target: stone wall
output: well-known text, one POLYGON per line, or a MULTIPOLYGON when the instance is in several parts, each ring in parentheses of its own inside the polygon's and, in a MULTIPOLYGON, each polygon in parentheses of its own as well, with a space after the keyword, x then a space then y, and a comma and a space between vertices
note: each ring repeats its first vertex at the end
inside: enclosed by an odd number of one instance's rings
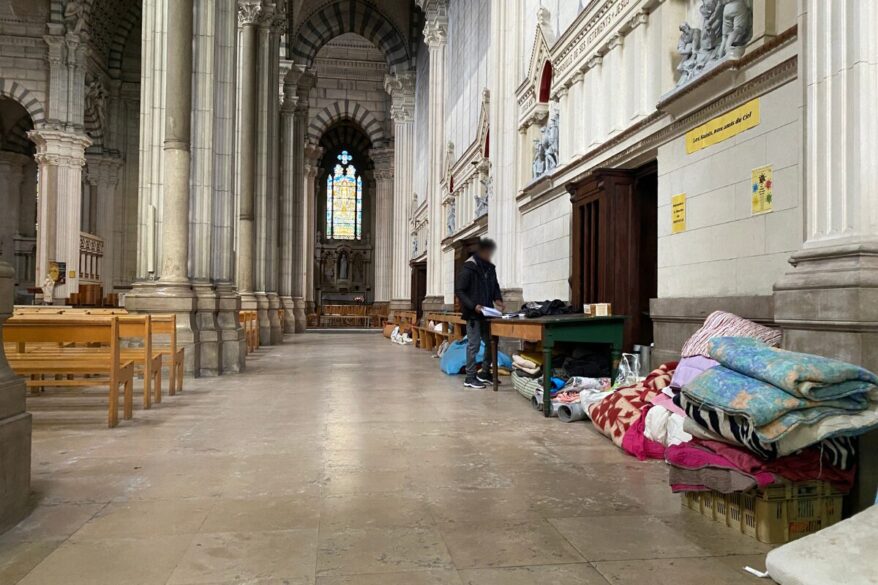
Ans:
MULTIPOLYGON (((566 193, 556 197, 547 203, 523 212, 520 220, 521 264, 521 280, 524 300, 537 300, 556 299, 569 300, 570 296, 569 284, 571 243, 570 239, 572 206, 566 193)), ((514 253, 514 251, 500 250, 500 254, 514 253)), ((502 273, 500 277, 503 286, 502 273)))
POLYGON ((792 82, 760 98, 761 124, 727 141, 687 155, 684 135, 658 149, 659 174, 658 231, 659 298, 758 295, 770 294, 773 285, 786 269, 789 256, 800 248, 803 240, 802 175, 802 91, 800 82, 792 82), (751 170, 766 165, 773 165, 773 212, 759 215, 751 213, 752 180, 751 170), (683 233, 671 234, 671 197, 686 193, 686 228, 683 233))

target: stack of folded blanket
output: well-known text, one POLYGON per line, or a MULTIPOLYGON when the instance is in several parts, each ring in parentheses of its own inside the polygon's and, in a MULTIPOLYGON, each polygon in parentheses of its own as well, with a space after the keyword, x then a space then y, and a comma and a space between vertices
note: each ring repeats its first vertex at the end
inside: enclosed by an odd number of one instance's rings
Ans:
POLYGON ((833 359, 781 350, 749 338, 722 337, 711 340, 708 345, 708 356, 720 364, 705 371, 686 384, 674 400, 689 417, 685 429, 697 437, 716 438, 742 446, 766 459, 788 456, 812 445, 823 443, 826 454, 832 464, 849 469, 851 456, 849 437, 856 436, 878 427, 878 377, 863 368, 833 359))

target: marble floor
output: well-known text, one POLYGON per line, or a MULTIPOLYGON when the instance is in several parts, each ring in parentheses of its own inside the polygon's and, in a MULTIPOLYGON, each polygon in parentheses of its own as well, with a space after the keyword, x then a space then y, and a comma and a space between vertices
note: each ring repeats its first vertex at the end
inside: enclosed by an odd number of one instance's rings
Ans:
POLYGON ((507 384, 501 392, 463 390, 460 380, 439 374, 437 361, 422 351, 393 345, 376 334, 311 334, 288 337, 284 346, 264 348, 249 360, 246 375, 187 381, 186 391, 111 431, 100 426, 100 416, 84 425, 65 418, 50 424, 38 415, 34 432, 33 473, 35 508, 30 517, 0 538, 0 583, 7 585, 222 585, 595 585, 649 583, 653 585, 730 585, 759 583, 741 571, 746 564, 762 569, 766 547, 681 509, 679 498, 669 492, 663 463, 642 463, 628 457, 584 423, 566 425, 542 418, 507 384))

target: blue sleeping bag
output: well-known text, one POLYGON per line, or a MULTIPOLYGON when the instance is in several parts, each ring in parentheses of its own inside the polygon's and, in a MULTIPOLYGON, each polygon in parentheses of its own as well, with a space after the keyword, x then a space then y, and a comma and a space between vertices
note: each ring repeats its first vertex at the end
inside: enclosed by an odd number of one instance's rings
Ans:
MULTIPOLYGON (((440 360, 440 369, 445 373, 449 375, 458 375, 465 369, 466 363, 466 358, 467 340, 465 339, 450 343, 448 348, 442 356, 440 360)), ((499 351, 498 358, 499 367, 510 369, 512 368, 512 361, 509 356, 499 351)), ((483 362, 485 354, 485 343, 482 342, 477 358, 477 362, 483 362)))

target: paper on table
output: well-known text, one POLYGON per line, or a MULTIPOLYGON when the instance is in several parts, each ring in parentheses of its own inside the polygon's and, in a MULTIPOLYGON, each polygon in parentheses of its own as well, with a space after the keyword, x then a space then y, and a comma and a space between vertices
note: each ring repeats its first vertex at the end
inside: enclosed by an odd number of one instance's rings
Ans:
POLYGON ((502 317, 502 312, 496 309, 488 307, 482 307, 482 314, 487 317, 491 317, 495 318, 502 317))

